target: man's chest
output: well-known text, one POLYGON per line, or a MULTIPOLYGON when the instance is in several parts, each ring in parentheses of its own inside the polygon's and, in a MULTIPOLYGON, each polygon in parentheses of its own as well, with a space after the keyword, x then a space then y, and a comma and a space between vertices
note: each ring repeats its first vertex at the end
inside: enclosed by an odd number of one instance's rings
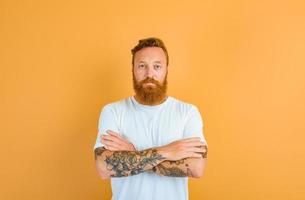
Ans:
POLYGON ((127 139, 135 146, 137 150, 141 150, 153 147, 162 146, 174 141, 178 140, 183 138, 183 132, 185 121, 184 117, 180 114, 176 112, 165 111, 163 112, 150 113, 144 112, 127 112, 122 115, 119 125, 120 129, 120 133, 127 139))

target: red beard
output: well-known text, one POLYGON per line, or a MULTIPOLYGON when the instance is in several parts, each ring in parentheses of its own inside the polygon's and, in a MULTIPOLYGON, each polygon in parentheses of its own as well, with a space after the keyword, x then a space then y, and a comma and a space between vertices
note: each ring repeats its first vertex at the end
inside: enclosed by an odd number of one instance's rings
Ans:
POLYGON ((133 74, 133 87, 136 94, 137 99, 142 103, 146 105, 155 105, 160 103, 164 101, 166 97, 167 83, 167 74, 164 80, 163 84, 151 78, 146 78, 146 79, 139 82, 137 82, 133 74), (148 85, 145 83, 154 83, 154 85, 148 84, 148 85))

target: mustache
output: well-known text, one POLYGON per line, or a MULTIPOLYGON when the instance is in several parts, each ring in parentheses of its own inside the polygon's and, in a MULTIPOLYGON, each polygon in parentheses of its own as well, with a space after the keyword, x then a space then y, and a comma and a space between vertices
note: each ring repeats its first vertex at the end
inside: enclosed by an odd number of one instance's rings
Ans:
POLYGON ((141 81, 140 82, 141 85, 147 83, 153 83, 157 85, 161 85, 162 84, 158 81, 152 78, 149 78, 149 77, 141 81))

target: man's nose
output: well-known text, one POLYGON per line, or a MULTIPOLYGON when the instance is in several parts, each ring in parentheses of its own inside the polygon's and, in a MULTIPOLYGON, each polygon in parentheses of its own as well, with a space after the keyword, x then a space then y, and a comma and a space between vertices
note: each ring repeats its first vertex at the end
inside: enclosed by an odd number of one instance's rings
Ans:
POLYGON ((149 66, 147 69, 147 77, 152 78, 154 77, 154 71, 153 67, 149 66))

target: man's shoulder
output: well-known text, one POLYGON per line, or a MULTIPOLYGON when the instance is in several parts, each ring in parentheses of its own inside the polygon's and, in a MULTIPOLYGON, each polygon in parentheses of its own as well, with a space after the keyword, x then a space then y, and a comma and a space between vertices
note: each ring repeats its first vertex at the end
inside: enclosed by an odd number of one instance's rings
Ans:
POLYGON ((192 103, 189 102, 181 99, 176 98, 172 96, 169 97, 171 98, 174 105, 179 108, 184 109, 190 110, 195 109, 197 109, 197 106, 192 103))
POLYGON ((125 97, 127 98, 120 99, 110 102, 105 103, 103 106, 105 108, 116 108, 120 107, 125 106, 130 103, 131 97, 125 97))

